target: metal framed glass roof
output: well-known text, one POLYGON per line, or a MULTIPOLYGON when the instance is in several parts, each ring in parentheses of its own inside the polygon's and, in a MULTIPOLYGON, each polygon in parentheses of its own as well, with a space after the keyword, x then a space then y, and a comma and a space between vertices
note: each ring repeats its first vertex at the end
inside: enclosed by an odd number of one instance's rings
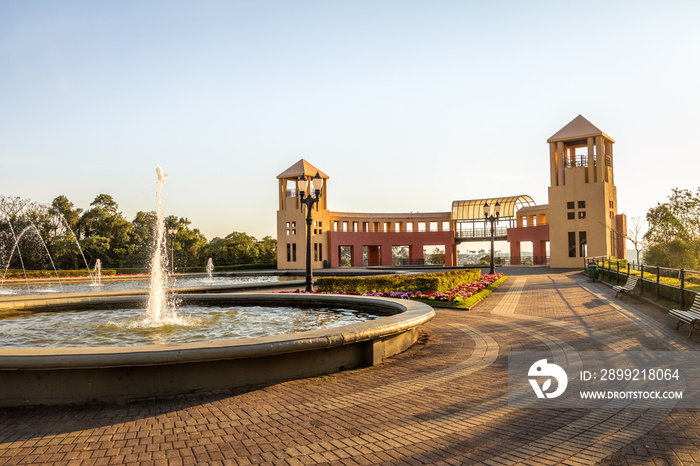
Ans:
MULTIPOLYGON (((515 218, 515 214, 521 207, 537 205, 529 195, 521 195, 515 196, 485 199, 464 200, 460 201, 453 201, 452 205, 451 216, 453 222, 484 221, 484 212, 483 207, 486 202, 493 208, 497 201, 500 205, 500 219, 506 219, 515 218)), ((491 210, 492 215, 495 212, 491 210)))

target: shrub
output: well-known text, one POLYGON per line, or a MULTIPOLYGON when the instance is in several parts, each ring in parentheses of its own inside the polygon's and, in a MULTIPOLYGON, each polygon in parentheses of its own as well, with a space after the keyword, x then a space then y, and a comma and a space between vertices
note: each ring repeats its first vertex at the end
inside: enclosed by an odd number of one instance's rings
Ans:
MULTIPOLYGON (((83 269, 79 270, 59 270, 55 272, 52 270, 26 270, 26 277, 34 279, 47 278, 56 278, 56 273, 60 277, 85 277, 90 276, 91 270, 89 273, 87 269, 83 269)), ((7 271, 6 279, 25 279, 25 272, 17 269, 12 269, 7 271)), ((112 269, 102 269, 101 272, 102 276, 109 275, 116 275, 116 271, 112 269)), ((2 273, 0 273, 0 278, 2 277, 2 273)))
POLYGON ((460 285, 471 283, 479 279, 481 275, 481 269, 464 270, 406 275, 385 275, 366 277, 321 277, 316 280, 316 286, 320 292, 375 293, 390 292, 394 291, 401 292, 420 291, 424 293, 435 292, 445 293, 460 285))

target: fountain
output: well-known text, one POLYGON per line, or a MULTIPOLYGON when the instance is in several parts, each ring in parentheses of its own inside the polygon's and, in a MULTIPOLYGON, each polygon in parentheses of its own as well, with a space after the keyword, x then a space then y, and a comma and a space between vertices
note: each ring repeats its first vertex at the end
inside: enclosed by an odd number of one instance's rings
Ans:
POLYGON ((37 227, 32 223, 21 232, 18 237, 14 235, 14 230, 11 226, 11 222, 8 220, 12 233, 15 237, 15 241, 12 249, 9 255, 7 264, 2 279, 0 282, 0 288, 4 284, 11 261, 16 249, 22 266, 23 272, 27 286, 27 290, 29 291, 29 283, 19 246, 19 242, 25 234, 31 230, 35 232, 36 236, 43 246, 43 247, 50 262, 57 280, 60 288, 63 290, 61 281, 50 253, 37 227))
POLYGON ((213 281, 213 274, 214 266, 212 258, 210 257, 207 262, 206 267, 206 271, 208 278, 209 282, 213 281))
POLYGON ((155 242, 151 265, 150 282, 150 289, 147 307, 147 312, 153 324, 160 324, 164 309, 168 304, 166 298, 166 287, 167 281, 166 264, 165 262, 167 257, 165 235, 165 224, 162 209, 162 190, 164 183, 168 176, 159 165, 156 169, 157 179, 156 202, 157 200, 155 242))
POLYGON ((95 267, 93 271, 94 275, 94 277, 91 273, 91 278, 92 286, 102 286, 101 279, 101 269, 102 271, 101 264, 101 260, 98 258, 96 261, 95 267))
MULTIPOLYGON (((0 298, 0 395, 0 406, 73 403, 97 400, 105 401, 184 393, 230 387, 242 387, 334 372, 377 363, 410 347, 418 339, 418 326, 435 316, 431 307, 415 301, 370 297, 306 294, 251 293, 181 294, 167 297, 161 194, 167 174, 157 167, 157 228, 153 254, 149 295, 147 299, 134 293, 100 292, 87 295, 72 294, 38 298, 26 297, 12 301, 0 298), (351 314, 354 320, 359 312, 373 315, 371 320, 342 322, 337 326, 323 326, 324 321, 337 314, 351 314), (83 332, 91 315, 103 326, 112 327, 111 335, 85 336, 83 332), (235 319, 245 313, 254 331, 241 334, 235 319), (50 312, 43 334, 35 338, 32 334, 42 325, 30 319, 41 319, 50 312), (45 334, 65 335, 65 341, 46 343, 45 334), (260 333, 261 329, 276 323, 282 333, 260 333), (18 330, 3 323, 17 324, 22 318, 27 319, 25 328, 18 330), (127 325, 108 321, 118 315, 130 321, 127 325), (20 335, 19 342, 10 347, 11 334, 20 335), (310 327, 296 327, 296 321, 310 321, 310 327), (181 317, 173 309, 173 301, 179 302, 181 317), (145 335, 146 341, 131 339, 134 334, 145 335), (181 339, 177 334, 186 332, 192 334, 181 339), (267 323, 260 317, 265 313, 269 315, 267 323), (210 322, 210 327, 192 325, 210 322), (65 324, 63 328, 54 325, 59 321, 65 324)), ((97 277, 102 264, 96 264, 97 277)))

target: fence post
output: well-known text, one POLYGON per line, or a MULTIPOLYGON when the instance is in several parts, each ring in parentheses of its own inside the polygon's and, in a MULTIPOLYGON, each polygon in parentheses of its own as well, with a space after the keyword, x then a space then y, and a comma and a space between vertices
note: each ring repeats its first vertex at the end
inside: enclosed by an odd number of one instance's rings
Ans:
POLYGON ((617 285, 620 285, 620 276, 619 272, 620 268, 620 263, 618 262, 620 261, 616 262, 616 269, 617 281, 617 285))
POLYGON ((639 264, 640 270, 640 296, 643 296, 644 278, 644 266, 643 264, 639 264))
POLYGON ((685 271, 684 269, 680 269, 679 273, 680 277, 680 292, 679 305, 681 310, 684 309, 685 305, 684 288, 684 279, 685 271))
POLYGON ((660 266, 657 266, 656 269, 656 299, 658 300, 660 297, 660 266))
POLYGON ((630 264, 628 261, 627 266, 627 276, 629 279, 630 273, 630 264))
POLYGON ((608 278, 611 282, 612 281, 611 274, 611 263, 609 259, 608 260, 608 278))

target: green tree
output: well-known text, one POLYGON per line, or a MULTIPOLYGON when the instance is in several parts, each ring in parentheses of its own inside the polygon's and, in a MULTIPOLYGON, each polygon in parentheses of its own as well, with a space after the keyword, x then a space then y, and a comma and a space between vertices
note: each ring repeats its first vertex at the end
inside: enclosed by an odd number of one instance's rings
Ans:
POLYGON ((427 255, 426 260, 426 264, 435 265, 445 265, 445 252, 440 250, 440 248, 436 247, 431 254, 427 255))
POLYGON ((204 251, 208 243, 206 237, 201 233, 199 229, 190 229, 191 222, 186 218, 174 216, 170 216, 165 219, 166 230, 177 230, 172 244, 173 238, 168 235, 168 240, 171 252, 174 257, 175 267, 186 267, 203 266, 206 261, 204 257, 204 251))
POLYGON ((74 204, 68 200, 65 196, 61 195, 53 200, 50 209, 51 213, 60 216, 61 219, 65 221, 65 227, 69 228, 73 233, 77 230, 82 210, 74 208, 74 204))
POLYGON ((206 257, 211 257, 215 264, 233 265, 236 264, 251 264, 257 262, 257 258, 256 239, 245 233, 237 232, 233 232, 224 238, 214 238, 207 246, 204 251, 206 257))
POLYGON ((277 258, 277 240, 270 236, 266 236, 261 240, 256 243, 257 254, 256 252, 257 262, 263 264, 276 264, 277 258))
POLYGON ((83 238, 88 239, 92 237, 97 237, 107 239, 108 250, 102 250, 100 259, 106 267, 124 267, 130 265, 137 247, 131 241, 132 224, 126 220, 118 209, 118 205, 110 195, 100 193, 90 205, 92 207, 81 216, 79 223, 83 238))
POLYGON ((645 252, 645 261, 649 264, 663 267, 678 268, 697 270, 698 265, 697 244, 677 238, 669 242, 652 244, 645 252))
POLYGON ((647 245, 645 253, 645 260, 648 264, 676 268, 697 268, 700 255, 700 196, 688 190, 673 189, 668 202, 650 208, 646 216, 647 222, 649 227, 643 238, 647 245))

